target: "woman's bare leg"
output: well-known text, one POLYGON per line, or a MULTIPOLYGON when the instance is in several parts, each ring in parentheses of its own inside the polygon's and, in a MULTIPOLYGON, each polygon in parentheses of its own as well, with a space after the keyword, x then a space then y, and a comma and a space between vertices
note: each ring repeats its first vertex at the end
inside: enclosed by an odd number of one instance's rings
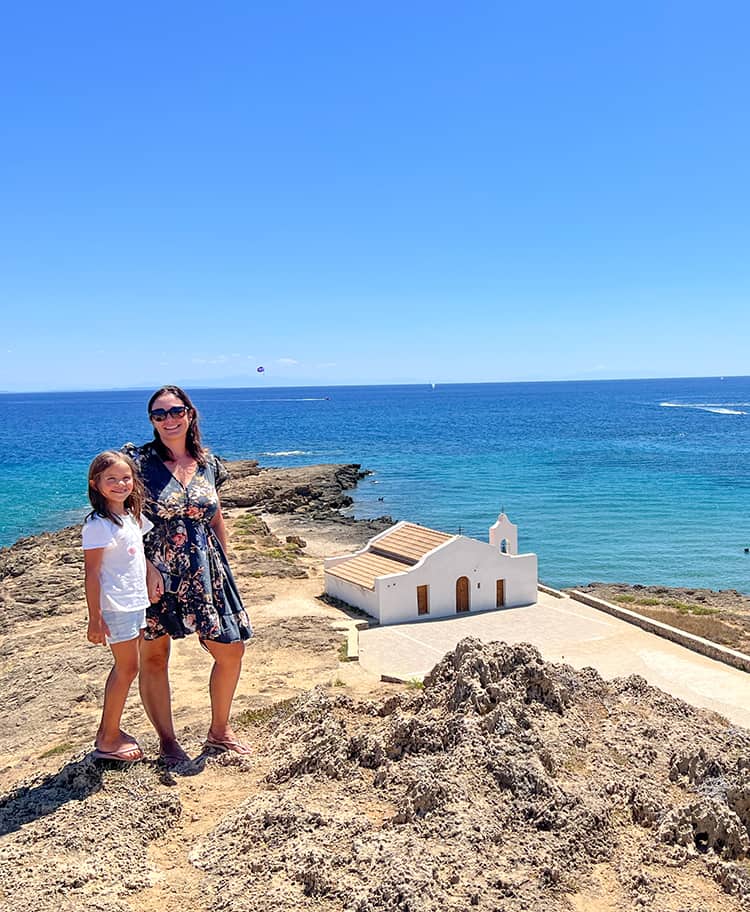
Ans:
POLYGON ((160 742, 160 755, 165 759, 178 761, 191 759, 176 740, 171 708, 171 697, 168 673, 168 667, 171 648, 170 636, 163 636, 153 640, 142 639, 141 644, 141 666, 139 680, 140 695, 147 715, 158 735, 160 742))
POLYGON ((228 644, 205 640, 204 644, 214 659, 214 664, 210 678, 210 692, 212 715, 208 736, 210 740, 218 742, 237 742, 236 737, 229 723, 229 718, 233 699, 240 674, 245 647, 242 641, 228 644))

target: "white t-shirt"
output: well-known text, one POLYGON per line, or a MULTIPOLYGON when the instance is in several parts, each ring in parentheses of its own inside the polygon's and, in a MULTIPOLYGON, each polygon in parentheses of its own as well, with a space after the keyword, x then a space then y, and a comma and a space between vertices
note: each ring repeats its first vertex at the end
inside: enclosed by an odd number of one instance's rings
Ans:
POLYGON ((141 537, 153 528, 153 524, 142 515, 140 528, 132 514, 121 515, 123 523, 121 527, 109 520, 97 515, 87 518, 82 528, 83 550, 105 548, 100 571, 100 604, 102 611, 113 611, 122 612, 142 609, 149 605, 146 583, 146 561, 141 537))

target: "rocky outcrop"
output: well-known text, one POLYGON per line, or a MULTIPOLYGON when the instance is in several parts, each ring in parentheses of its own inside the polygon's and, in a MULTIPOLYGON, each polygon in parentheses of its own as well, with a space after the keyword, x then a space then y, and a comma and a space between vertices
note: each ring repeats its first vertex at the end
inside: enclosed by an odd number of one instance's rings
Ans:
POLYGON ((733 893, 744 909, 750 895, 747 873, 750 736, 633 678, 607 685, 596 673, 543 662, 535 648, 464 640, 438 664, 419 690, 364 703, 314 690, 273 727, 273 753, 278 758, 266 777, 266 788, 251 796, 195 847, 190 857, 214 885, 214 908, 230 912, 321 907, 374 912, 484 909, 554 912, 570 909, 569 897, 585 887, 595 868, 609 865, 618 884, 618 909, 667 908, 662 899, 679 897, 681 872, 685 873, 684 909, 691 909, 689 884, 697 876, 714 877, 716 900, 707 907, 721 908, 721 890, 733 893))
POLYGON ((247 507, 256 512, 302 514, 318 519, 327 518, 352 504, 352 498, 342 492, 356 487, 358 481, 369 473, 361 471, 360 464, 310 466, 280 469, 260 469, 247 461, 242 463, 227 463, 231 478, 222 490, 222 503, 227 507, 247 507))
POLYGON ((584 592, 606 599, 633 605, 637 608, 661 606, 672 607, 676 610, 678 605, 682 606, 682 612, 690 613, 691 609, 700 608, 719 611, 724 610, 736 610, 750 614, 750 596, 733 589, 717 590, 702 588, 680 587, 619 583, 591 582, 577 588, 584 592))
POLYGON ((105 772, 88 758, 70 762, 56 774, 31 782, 0 799, 0 893, 4 909, 15 912, 77 912, 85 907, 106 912, 129 912, 126 898, 151 884, 152 870, 148 855, 149 845, 177 823, 182 811, 178 796, 164 788, 152 770, 105 772))

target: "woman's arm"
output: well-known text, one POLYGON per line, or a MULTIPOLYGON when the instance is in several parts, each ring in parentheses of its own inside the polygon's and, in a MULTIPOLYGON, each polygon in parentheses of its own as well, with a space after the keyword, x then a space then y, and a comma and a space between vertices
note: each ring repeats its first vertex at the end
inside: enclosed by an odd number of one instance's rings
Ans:
POLYGON ((94 548, 84 550, 85 584, 85 591, 88 610, 88 621, 87 638, 91 643, 105 645, 105 638, 111 632, 102 617, 100 599, 101 595, 100 572, 105 548, 94 548))
POLYGON ((220 500, 219 499, 218 508, 210 524, 210 525, 226 555, 227 549, 227 537, 226 528, 222 512, 220 500))

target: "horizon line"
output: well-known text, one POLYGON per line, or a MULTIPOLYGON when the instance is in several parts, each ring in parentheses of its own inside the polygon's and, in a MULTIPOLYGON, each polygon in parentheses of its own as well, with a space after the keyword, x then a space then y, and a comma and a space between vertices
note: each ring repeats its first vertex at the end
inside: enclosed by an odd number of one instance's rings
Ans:
MULTIPOLYGON (((246 389, 258 390, 295 389, 322 389, 337 388, 344 389, 382 387, 444 387, 488 385, 522 385, 552 383, 588 383, 641 382, 651 380, 717 380, 750 378, 750 374, 703 375, 651 376, 625 378, 569 378, 526 380, 447 381, 425 381, 362 383, 291 384, 280 386, 251 385, 229 386, 215 385, 203 382, 199 383, 185 382, 174 384, 200 390, 209 389, 225 390, 246 389)), ((0 390, 0 395, 36 395, 54 393, 82 393, 148 391, 158 387, 151 385, 139 385, 134 386, 62 388, 38 389, 0 390)))

